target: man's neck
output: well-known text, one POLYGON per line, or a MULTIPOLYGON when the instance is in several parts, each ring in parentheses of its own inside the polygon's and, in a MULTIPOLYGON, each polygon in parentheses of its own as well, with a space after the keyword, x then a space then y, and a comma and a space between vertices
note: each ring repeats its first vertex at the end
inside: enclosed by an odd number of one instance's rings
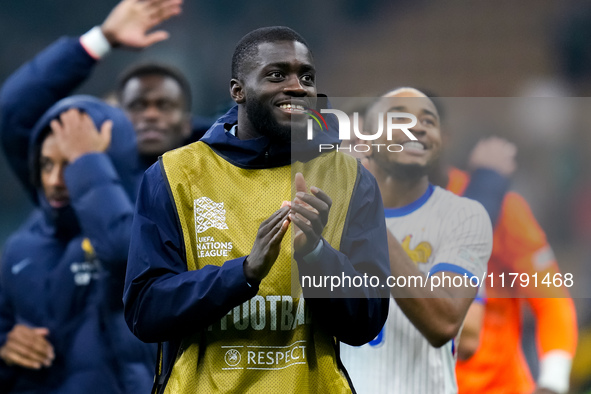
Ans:
POLYGON ((378 183, 380 189, 383 202, 385 208, 399 208, 407 205, 417 200, 426 192, 429 186, 429 179, 427 175, 414 179, 394 176, 378 166, 373 160, 370 160, 370 170, 375 177, 378 183))
POLYGON ((244 105, 240 105, 238 109, 237 127, 235 136, 241 140, 245 140, 252 139, 260 137, 260 134, 255 128, 250 121, 247 115, 244 105))
POLYGON ((431 183, 445 189, 448 185, 449 181, 449 177, 448 172, 450 167, 444 161, 440 159, 432 168, 428 176, 431 183))

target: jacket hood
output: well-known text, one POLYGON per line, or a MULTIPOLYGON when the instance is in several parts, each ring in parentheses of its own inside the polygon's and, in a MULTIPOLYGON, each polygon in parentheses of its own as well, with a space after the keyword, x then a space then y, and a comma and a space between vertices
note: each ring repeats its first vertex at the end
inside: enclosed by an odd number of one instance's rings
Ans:
POLYGON ((319 155, 319 144, 332 144, 335 148, 340 142, 338 135, 338 124, 336 119, 333 115, 325 116, 329 131, 319 131, 314 133, 314 139, 307 141, 287 143, 274 141, 264 136, 247 140, 241 140, 227 132, 237 123, 238 111, 238 106, 236 105, 215 122, 201 139, 220 155, 237 166, 244 168, 270 168, 284 166, 296 161, 306 162, 319 155))
MULTIPOLYGON (((83 95, 77 95, 60 100, 49 109, 45 113, 38 121, 33 128, 29 147, 29 154, 30 172, 33 177, 32 181, 34 185, 39 185, 39 157, 41 145, 49 130, 50 122, 58 117, 62 113, 71 108, 77 108, 90 116, 98 130, 105 120, 113 120, 112 136, 110 145, 106 152, 120 177, 122 185, 131 199, 135 201, 141 170, 137 148, 135 132, 132 124, 120 109, 113 107, 94 97, 83 95)), ((37 187, 38 201, 42 209, 54 219, 61 217, 72 219, 73 210, 69 207, 57 210, 49 206, 41 187, 37 187)))

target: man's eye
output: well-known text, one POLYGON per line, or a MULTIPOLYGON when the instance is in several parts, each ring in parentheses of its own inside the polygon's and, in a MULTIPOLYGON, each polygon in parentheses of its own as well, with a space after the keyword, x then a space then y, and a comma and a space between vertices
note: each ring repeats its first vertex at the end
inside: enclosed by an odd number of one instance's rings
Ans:
POLYGON ((41 160, 40 163, 40 167, 42 172, 49 172, 52 170, 53 164, 50 160, 41 160))
POLYGON ((435 121, 433 119, 429 118, 424 118, 422 122, 426 125, 433 126, 435 125, 435 121))
POLYGON ((159 109, 163 111, 169 111, 175 108, 175 106, 172 102, 168 101, 163 101, 159 103, 159 109))
POLYGON ((143 103, 139 101, 135 101, 135 102, 130 103, 127 107, 128 110, 133 111, 140 111, 144 109, 145 107, 144 103, 143 103))
POLYGON ((312 75, 306 74, 301 77, 301 79, 303 82, 312 83, 314 82, 314 79, 312 75))
POLYGON ((281 79, 283 76, 281 72, 276 71, 274 72, 269 73, 269 76, 273 79, 281 79))

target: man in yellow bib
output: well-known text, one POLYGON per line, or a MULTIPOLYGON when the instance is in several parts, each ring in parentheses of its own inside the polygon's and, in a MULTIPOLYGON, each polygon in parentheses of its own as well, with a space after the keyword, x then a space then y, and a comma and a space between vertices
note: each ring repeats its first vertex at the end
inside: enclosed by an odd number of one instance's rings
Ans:
MULTIPOLYGON (((200 141, 165 154, 144 175, 134 218, 124 297, 126 320, 133 333, 145 342, 162 342, 155 382, 155 393, 347 393, 353 390, 338 354, 339 342, 358 346, 373 339, 384 325, 388 309, 388 289, 379 286, 389 273, 385 221, 380 194, 375 180, 356 160, 333 150, 320 154, 318 143, 338 145, 337 133, 321 132, 310 142, 292 135, 292 126, 305 124, 304 109, 313 107, 317 98, 313 57, 302 37, 287 27, 260 28, 246 35, 238 44, 232 60, 231 96, 237 105, 215 123, 200 141), (335 286, 334 278, 342 279, 344 286, 335 286), (377 279, 369 285, 368 277, 377 279)), ((293 134, 306 133, 302 128, 294 127, 293 134)))

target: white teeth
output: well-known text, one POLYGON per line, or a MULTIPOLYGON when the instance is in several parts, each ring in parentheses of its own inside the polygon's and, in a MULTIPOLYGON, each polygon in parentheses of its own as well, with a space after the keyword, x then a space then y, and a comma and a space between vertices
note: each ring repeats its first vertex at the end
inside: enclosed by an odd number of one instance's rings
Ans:
POLYGON ((304 111, 304 107, 302 105, 282 104, 279 107, 283 109, 289 110, 293 110, 304 111))
POLYGON ((413 141, 409 141, 402 144, 403 145, 405 149, 423 150, 426 148, 419 142, 413 141))

